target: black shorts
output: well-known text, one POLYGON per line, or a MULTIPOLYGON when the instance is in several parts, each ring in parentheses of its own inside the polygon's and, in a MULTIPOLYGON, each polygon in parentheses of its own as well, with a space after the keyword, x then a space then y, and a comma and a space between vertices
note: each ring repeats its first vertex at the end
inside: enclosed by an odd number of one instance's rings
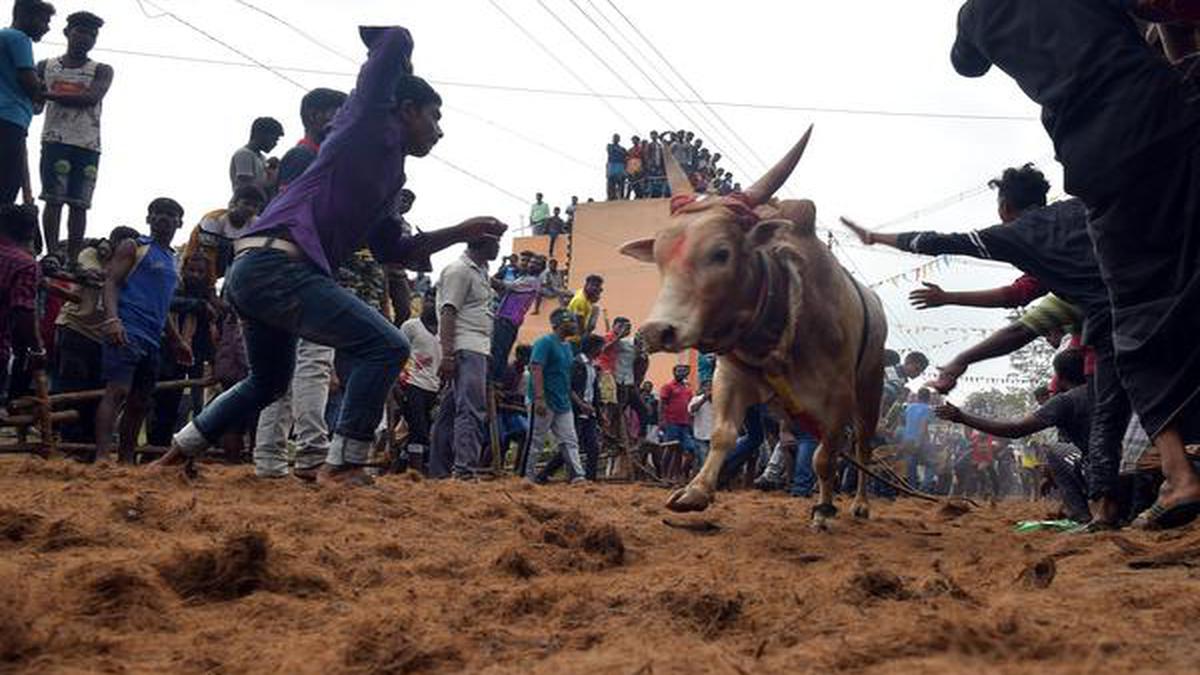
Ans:
POLYGON ((90 208, 97 178, 100 153, 80 147, 56 143, 44 143, 42 147, 40 174, 42 185, 41 200, 49 204, 65 204, 75 207, 86 209, 90 208))
POLYGON ((0 120, 0 204, 11 204, 15 202, 24 182, 25 162, 25 147, 27 132, 26 128, 5 120, 0 120))

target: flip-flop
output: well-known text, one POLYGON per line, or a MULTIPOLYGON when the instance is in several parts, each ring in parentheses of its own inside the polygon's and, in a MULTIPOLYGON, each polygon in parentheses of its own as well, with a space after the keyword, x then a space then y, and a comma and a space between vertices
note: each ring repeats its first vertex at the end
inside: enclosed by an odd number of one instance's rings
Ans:
POLYGON ((1168 507, 1164 507, 1157 501, 1148 509, 1137 517, 1133 524, 1136 528, 1146 530, 1164 530, 1178 528, 1190 523, 1200 516, 1200 499, 1194 499, 1168 507))

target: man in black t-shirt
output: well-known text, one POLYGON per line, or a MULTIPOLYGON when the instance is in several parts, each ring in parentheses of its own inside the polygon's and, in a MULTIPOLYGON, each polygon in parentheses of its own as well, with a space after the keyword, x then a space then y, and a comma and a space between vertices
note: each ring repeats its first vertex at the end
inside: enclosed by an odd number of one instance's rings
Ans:
POLYGON ((1088 451, 1092 422, 1092 410, 1084 373, 1084 355, 1080 349, 1068 349, 1056 355, 1053 364, 1061 392, 1033 412, 1018 420, 994 420, 966 412, 949 403, 936 407, 935 414, 940 418, 961 424, 1002 438, 1022 438, 1052 427, 1058 428, 1060 444, 1050 450, 1048 462, 1063 499, 1065 511, 1070 519, 1086 524, 1092 519, 1085 494, 1081 456, 1088 451))
POLYGON ((1130 13, 1152 22, 1195 21, 1200 15, 1197 2, 1177 0, 970 0, 963 5, 951 61, 963 76, 980 77, 994 64, 1014 78, 1025 93, 1043 107, 1043 120, 1065 170, 1067 190, 1085 200, 1089 208, 1089 230, 1112 302, 1116 357, 1120 365, 1120 383, 1161 455, 1166 484, 1142 525, 1154 528, 1178 527, 1200 516, 1200 476, 1189 466, 1183 443, 1200 439, 1200 312, 1200 227, 1200 108, 1195 88, 1145 43, 1130 13))

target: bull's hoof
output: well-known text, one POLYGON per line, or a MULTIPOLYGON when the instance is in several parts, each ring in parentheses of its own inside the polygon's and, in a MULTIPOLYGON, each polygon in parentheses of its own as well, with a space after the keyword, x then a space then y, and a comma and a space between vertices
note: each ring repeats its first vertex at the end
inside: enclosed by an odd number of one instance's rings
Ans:
POLYGON ((837 508, 831 504, 817 504, 812 507, 811 527, 815 530, 820 531, 829 531, 838 512, 837 508))
POLYGON ((870 515, 869 510, 870 512, 869 506, 867 503, 855 501, 851 507, 851 515, 855 518, 864 520, 869 519, 870 515))
POLYGON ((673 511, 682 513, 704 511, 711 503, 712 499, 708 494, 692 486, 677 490, 672 494, 667 503, 667 508, 673 511))

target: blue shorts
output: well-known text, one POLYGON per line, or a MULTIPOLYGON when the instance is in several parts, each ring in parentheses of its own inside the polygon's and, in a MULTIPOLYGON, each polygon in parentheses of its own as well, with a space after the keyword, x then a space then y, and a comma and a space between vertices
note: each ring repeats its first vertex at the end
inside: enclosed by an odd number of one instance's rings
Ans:
POLYGON ((677 442, 683 452, 693 455, 697 453, 697 446, 690 425, 670 424, 662 427, 662 442, 665 443, 677 442))
POLYGON ((622 163, 607 163, 607 177, 611 179, 618 178, 623 178, 625 175, 625 165, 622 163))
POLYGON ((106 384, 118 384, 130 386, 131 391, 146 393, 152 393, 157 381, 159 370, 159 350, 157 346, 149 347, 136 342, 128 342, 123 346, 119 347, 108 344, 103 345, 101 360, 101 377, 106 384))
POLYGON ((75 207, 86 209, 90 208, 97 178, 100 153, 80 147, 57 143, 43 143, 40 164, 40 173, 42 185, 41 200, 49 204, 65 204, 75 207))

